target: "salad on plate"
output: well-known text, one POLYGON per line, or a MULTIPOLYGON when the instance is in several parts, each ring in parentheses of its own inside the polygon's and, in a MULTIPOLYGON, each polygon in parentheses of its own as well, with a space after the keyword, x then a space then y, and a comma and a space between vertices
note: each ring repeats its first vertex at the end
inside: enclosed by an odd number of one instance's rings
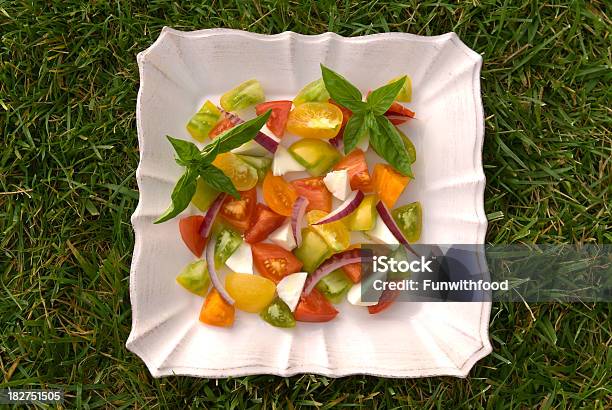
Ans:
POLYGON ((417 158, 412 141, 397 127, 415 118, 415 113, 402 104, 411 101, 412 88, 409 76, 400 76, 365 95, 341 75, 321 64, 321 78, 305 86, 292 100, 267 101, 262 85, 254 79, 243 82, 221 96, 218 102, 207 100, 187 122, 187 131, 197 143, 167 136, 176 153, 176 162, 185 169, 172 191, 170 206, 154 223, 161 223, 179 216, 179 231, 185 245, 196 258, 177 275, 176 282, 191 293, 204 298, 199 318, 205 324, 225 327, 234 325, 235 309, 256 314, 272 326, 288 328, 299 322, 325 322, 333 320, 339 313, 335 305, 346 301, 375 315, 392 305, 398 293, 384 291, 377 302, 361 301, 362 259, 361 244, 380 243, 404 249, 420 239, 422 212, 420 202, 397 205, 398 199, 413 177, 411 166, 417 158), (202 214, 186 216, 181 214, 192 203, 202 214), (375 163, 368 164, 366 153, 374 153, 375 163))

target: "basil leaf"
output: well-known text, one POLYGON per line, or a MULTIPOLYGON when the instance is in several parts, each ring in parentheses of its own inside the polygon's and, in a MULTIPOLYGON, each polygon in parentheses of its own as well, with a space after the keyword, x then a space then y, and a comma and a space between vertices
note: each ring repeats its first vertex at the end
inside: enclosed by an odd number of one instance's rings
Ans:
POLYGON ((239 199, 240 195, 234 186, 231 180, 218 168, 212 165, 210 165, 205 167, 201 168, 199 172, 204 182, 213 188, 219 191, 227 193, 233 196, 234 198, 239 199))
MULTIPOLYGON (((218 152, 224 153, 240 146, 254 138, 266 122, 271 114, 271 110, 268 110, 267 112, 259 116, 234 127, 225 132, 216 139, 219 140, 218 152)), ((214 148, 210 143, 202 152, 202 159, 208 159, 212 157, 211 163, 217 154, 212 152, 214 148)))
POLYGON ((371 111, 376 115, 383 115, 389 108, 396 99, 406 80, 406 76, 404 76, 396 81, 378 88, 370 93, 367 98, 367 103, 371 111))
POLYGON ((362 101, 362 94, 358 89, 342 76, 321 64, 322 76, 326 88, 332 99, 339 104, 349 109, 355 113, 362 112, 367 108, 367 104, 362 101))
POLYGON ((346 155, 353 150, 359 142, 361 138, 365 138, 368 131, 367 119, 368 115, 364 113, 356 113, 351 116, 345 127, 343 137, 344 151, 346 155))
POLYGON ((376 152, 397 170, 397 171, 406 176, 413 177, 409 155, 398 131, 392 123, 385 116, 376 116, 376 124, 372 129, 370 136, 370 143, 376 152))
POLYGON ((196 190, 196 181, 198 174, 192 170, 188 168, 178 181, 173 190, 171 197, 172 203, 164 213, 152 223, 157 224, 171 219, 181 213, 189 204, 196 190))
POLYGON ((172 145, 177 155, 177 161, 179 164, 184 166, 192 161, 197 159, 200 155, 200 151, 194 143, 172 137, 168 135, 166 137, 172 145))

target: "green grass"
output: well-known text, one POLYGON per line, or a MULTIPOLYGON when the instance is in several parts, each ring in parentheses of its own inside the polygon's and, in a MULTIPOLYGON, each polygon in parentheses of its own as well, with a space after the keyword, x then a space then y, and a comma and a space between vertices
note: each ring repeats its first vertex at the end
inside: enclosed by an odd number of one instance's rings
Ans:
POLYGON ((416 380, 399 380, 360 376, 337 379, 306 375, 289 378, 262 376, 223 380, 202 380, 179 377, 152 380, 142 361, 124 348, 131 321, 128 284, 133 238, 129 217, 137 204, 135 173, 138 157, 134 112, 139 77, 134 54, 152 44, 164 24, 184 30, 212 27, 233 27, 267 34, 290 30, 307 34, 335 31, 347 37, 394 30, 432 36, 453 30, 484 57, 482 84, 486 121, 484 157, 487 178, 486 209, 490 222, 488 242, 611 243, 611 70, 610 21, 603 1, 554 3, 522 0, 497 2, 485 0, 456 4, 417 0, 405 5, 380 1, 361 6, 329 1, 316 4, 265 2, 187 6, 179 2, 24 2, 0 1, 0 268, 2 291, 0 301, 0 388, 27 386, 63 387, 67 392, 66 407, 257 407, 276 408, 331 407, 394 408, 412 406, 430 408, 483 407, 602 408, 612 406, 612 365, 610 304, 494 305, 490 330, 495 352, 477 364, 466 380, 447 377, 416 380))

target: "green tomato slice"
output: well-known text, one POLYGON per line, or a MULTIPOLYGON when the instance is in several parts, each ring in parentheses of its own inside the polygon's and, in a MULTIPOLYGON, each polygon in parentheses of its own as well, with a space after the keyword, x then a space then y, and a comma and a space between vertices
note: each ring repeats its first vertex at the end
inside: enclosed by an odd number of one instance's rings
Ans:
POLYGON ((344 297, 351 287, 352 283, 344 273, 342 270, 338 269, 325 276, 317 283, 316 288, 329 300, 333 303, 337 304, 343 301, 344 297))
POLYGON ((268 170, 269 170, 272 163, 272 158, 266 157, 261 157, 245 155, 235 155, 243 161, 254 168, 257 172, 258 178, 259 181, 263 181, 268 170))
POLYGON ((304 228, 302 231, 302 242, 300 246, 294 250, 294 254, 303 264, 303 269, 307 272, 311 273, 325 260, 333 253, 330 247, 322 237, 310 228, 304 228))
POLYGON ((218 191, 207 184, 204 181, 200 176, 197 180, 196 190, 191 200, 192 204, 196 206, 199 210, 203 212, 207 210, 211 205, 220 193, 220 191, 218 191))
POLYGON ((420 202, 413 202, 392 211, 392 215, 395 221, 406 238, 407 241, 412 243, 418 241, 421 235, 422 225, 422 210, 420 202))
POLYGON ((190 292, 200 296, 205 297, 208 291, 210 284, 210 279, 205 260, 198 260, 187 265, 184 268, 176 278, 176 281, 184 288, 190 292))
POLYGON ((377 210, 376 209, 377 197, 374 195, 366 195, 356 210, 346 217, 346 221, 349 229, 352 231, 368 231, 374 228, 376 221, 377 210))
POLYGON ((221 96, 220 103, 222 108, 227 111, 237 111, 242 110, 256 104, 263 102, 265 99, 264 91, 259 81, 252 79, 242 83, 236 87, 221 96))
POLYGON ((276 327, 286 328, 295 327, 296 323, 295 319, 293 314, 287 305, 280 298, 275 298, 271 304, 260 312, 260 316, 263 320, 276 327))
POLYGON ((325 86, 324 82, 322 78, 321 78, 308 84, 300 90, 294 99, 292 103, 296 106, 308 102, 326 102, 329 100, 330 96, 325 86))
POLYGON ((186 127, 191 136, 199 142, 204 142, 212 129, 220 119, 221 113, 219 110, 211 101, 207 100, 196 114, 193 115, 189 121, 186 127))
POLYGON ((297 162, 304 166, 311 175, 316 176, 321 176, 330 170, 340 159, 340 153, 332 146, 324 140, 309 138, 303 138, 290 146, 288 150, 297 162))
MULTIPOLYGON (((412 85, 410 76, 406 76, 406 80, 403 87, 402 88, 398 94, 396 98, 397 101, 404 102, 411 102, 412 92, 412 85)), ((393 83, 394 82, 398 80, 403 76, 401 75, 390 80, 387 84, 393 83)))
POLYGON ((217 235, 214 253, 215 265, 216 268, 220 268, 242 243, 242 237, 236 232, 228 228, 222 228, 217 235))

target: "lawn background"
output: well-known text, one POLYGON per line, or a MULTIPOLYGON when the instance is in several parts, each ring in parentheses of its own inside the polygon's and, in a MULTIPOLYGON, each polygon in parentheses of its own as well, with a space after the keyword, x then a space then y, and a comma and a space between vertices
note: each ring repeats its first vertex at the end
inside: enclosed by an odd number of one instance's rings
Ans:
POLYGON ((611 243, 611 50, 610 21, 603 2, 474 1, 457 4, 427 1, 393 2, 375 1, 362 5, 345 2, 214 2, 188 6, 181 2, 73 1, 0 2, 0 244, 1 297, 0 302, 0 387, 59 387, 67 390, 66 407, 262 407, 271 408, 333 407, 394 408, 408 405, 430 408, 534 406, 564 408, 580 406, 603 408, 612 406, 612 364, 610 304, 524 305, 495 303, 491 317, 491 338, 495 352, 475 365, 467 380, 445 377, 415 380, 359 376, 336 379, 307 375, 291 377, 257 376, 225 380, 206 380, 177 377, 152 380, 142 361, 123 347, 131 324, 128 281, 133 239, 129 218, 137 203, 135 172, 138 159, 135 107, 139 79, 135 55, 155 41, 164 24, 184 31, 218 26, 274 34, 287 30, 310 34, 332 31, 349 37, 393 30, 431 36, 454 30, 467 45, 483 55, 482 90, 487 125, 483 158, 487 178, 486 211, 490 223, 487 239, 490 243, 525 242, 554 243, 564 242, 611 243))

